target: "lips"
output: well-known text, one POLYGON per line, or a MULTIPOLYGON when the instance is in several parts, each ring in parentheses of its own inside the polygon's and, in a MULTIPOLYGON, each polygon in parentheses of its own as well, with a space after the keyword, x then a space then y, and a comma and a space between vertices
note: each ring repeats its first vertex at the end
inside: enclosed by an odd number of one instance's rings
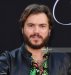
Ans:
POLYGON ((33 34, 35 35, 31 35, 30 38, 35 41, 37 41, 43 38, 38 34, 33 34))
POLYGON ((38 36, 33 36, 30 38, 36 39, 40 39, 42 37, 38 36))
POLYGON ((39 38, 41 37, 35 36, 31 37, 34 38, 39 38))
POLYGON ((36 38, 43 38, 38 34, 34 34, 29 37, 36 38))
POLYGON ((39 40, 41 38, 37 37, 32 37, 33 40, 39 40))

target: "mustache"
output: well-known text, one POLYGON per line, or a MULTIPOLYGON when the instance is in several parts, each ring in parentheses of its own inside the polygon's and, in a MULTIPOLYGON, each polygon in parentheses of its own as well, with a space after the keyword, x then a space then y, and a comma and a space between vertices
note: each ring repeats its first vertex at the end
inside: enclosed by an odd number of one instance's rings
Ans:
POLYGON ((34 34, 29 36, 31 37, 29 38, 33 37, 38 36, 36 37, 42 38, 42 36, 38 34, 34 34))

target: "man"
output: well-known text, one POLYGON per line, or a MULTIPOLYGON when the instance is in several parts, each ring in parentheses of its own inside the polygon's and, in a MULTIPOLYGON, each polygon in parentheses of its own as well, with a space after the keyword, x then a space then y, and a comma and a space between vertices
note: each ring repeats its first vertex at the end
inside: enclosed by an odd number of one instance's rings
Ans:
POLYGON ((48 39, 49 39, 52 27, 52 17, 50 11, 48 7, 44 5, 34 4, 27 6, 26 8, 23 12, 20 19, 21 27, 22 32, 24 40, 24 44, 21 47, 14 50, 10 52, 7 51, 1 54, 0 57, 0 75, 67 75, 68 64, 68 63, 67 59, 63 59, 66 57, 64 56, 66 55, 62 54, 51 53, 48 58, 47 45, 48 39), (66 64, 67 66, 65 66, 66 64))

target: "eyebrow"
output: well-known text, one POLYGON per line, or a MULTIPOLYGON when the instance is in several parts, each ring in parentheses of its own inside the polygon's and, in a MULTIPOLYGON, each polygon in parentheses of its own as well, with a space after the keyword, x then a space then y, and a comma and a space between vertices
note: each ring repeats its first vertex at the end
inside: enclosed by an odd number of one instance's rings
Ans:
MULTIPOLYGON (((33 23, 27 23, 27 25, 32 25, 30 24, 36 25, 33 23)), ((41 25, 48 25, 45 23, 40 23, 42 24, 38 24, 41 25)))

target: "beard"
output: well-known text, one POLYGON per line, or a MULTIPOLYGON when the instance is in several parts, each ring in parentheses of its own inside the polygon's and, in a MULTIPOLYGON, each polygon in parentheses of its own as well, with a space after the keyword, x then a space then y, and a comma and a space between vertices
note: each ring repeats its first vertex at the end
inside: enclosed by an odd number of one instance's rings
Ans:
POLYGON ((43 40, 43 37, 38 34, 34 34, 32 35, 28 38, 26 34, 24 33, 23 32, 24 43, 30 47, 34 49, 39 49, 45 46, 47 46, 48 38, 49 40, 49 35, 47 35, 43 40), (33 43, 30 41, 31 36, 32 37, 35 37, 33 36, 37 36, 42 39, 42 43, 38 45, 31 44, 33 43))

